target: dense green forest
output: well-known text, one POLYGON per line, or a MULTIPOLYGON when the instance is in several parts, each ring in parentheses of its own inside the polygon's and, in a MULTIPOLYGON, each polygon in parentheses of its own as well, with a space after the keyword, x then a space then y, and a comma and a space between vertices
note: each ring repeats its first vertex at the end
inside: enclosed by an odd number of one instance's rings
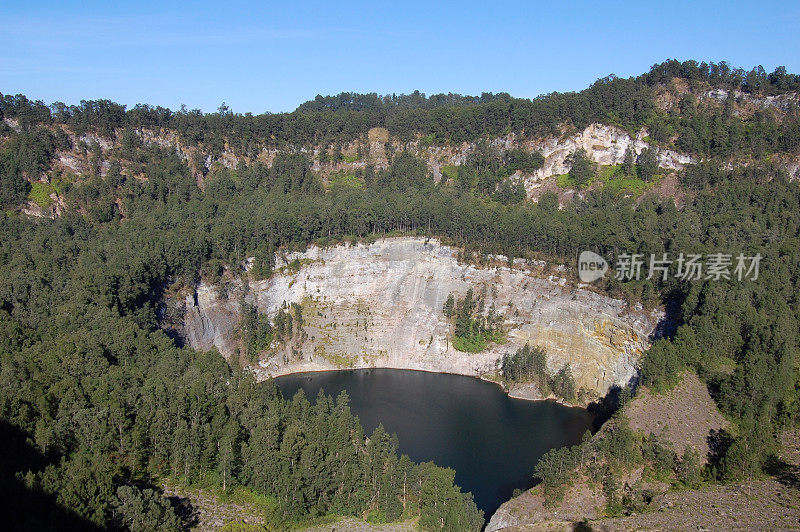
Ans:
POLYGON ((721 63, 670 60, 653 66, 649 72, 634 78, 607 76, 581 92, 547 94, 531 100, 489 93, 474 97, 449 94, 384 96, 350 93, 318 98, 303 104, 293 113, 234 114, 224 103, 213 115, 183 108, 177 111, 140 104, 131 109, 107 100, 83 101, 78 106, 56 103, 49 107, 21 96, 0 95, 0 118, 17 118, 25 128, 38 124, 62 124, 80 135, 91 130, 110 137, 119 129, 164 128, 175 132, 186 145, 201 145, 207 153, 217 157, 226 146, 237 154, 252 157, 265 147, 333 146, 365 138, 370 127, 386 127, 392 136, 405 141, 421 136, 433 141, 456 143, 512 133, 524 137, 561 134, 564 126, 580 129, 594 122, 616 124, 632 132, 647 125, 652 142, 694 154, 729 157, 746 151, 758 157, 766 153, 792 151, 800 141, 800 121, 795 111, 781 121, 765 110, 757 111, 749 121, 740 120, 733 111, 734 98, 727 99, 727 105, 710 105, 699 100, 698 94, 712 87, 763 97, 800 91, 800 77, 780 67, 768 75, 761 66, 747 71, 721 63), (675 95, 681 100, 668 111, 661 110, 656 103, 656 90, 676 78, 685 81, 692 92, 675 95))
MULTIPOLYGON (((677 332, 656 341, 640 363, 643 383, 667 389, 686 367, 698 372, 737 429, 719 462, 721 477, 732 480, 759 474, 777 450, 778 431, 800 423, 798 337, 800 278, 800 190, 780 166, 761 157, 770 152, 796 153, 800 143, 798 113, 740 119, 730 110, 687 105, 673 116, 656 110, 652 92, 673 78, 761 95, 783 94, 800 89, 800 79, 781 70, 744 72, 719 64, 666 62, 635 79, 602 79, 585 91, 520 101, 504 95, 379 98, 374 95, 319 98, 286 115, 240 116, 222 108, 215 115, 138 106, 130 111, 105 100, 50 108, 20 96, 0 98, 1 116, 19 121, 20 130, 0 125, 0 322, 0 419, 25 436, 41 458, 35 466, 11 466, 18 483, 99 527, 124 527, 140 521, 142 507, 164 528, 176 527, 175 514, 154 488, 163 477, 198 485, 243 486, 274 499, 276 524, 328 513, 367 515, 386 520, 419 515, 422 527, 455 530, 479 528, 483 522, 471 499, 455 488, 451 471, 397 457, 397 442, 379 428, 367 441, 345 398, 282 398, 273 385, 257 385, 245 370, 229 366, 217 352, 199 353, 178 346, 160 329, 161 296, 173 285, 192 285, 200 275, 243 275, 243 259, 256 257, 254 274, 266 277, 272 272, 274 251, 410 232, 445 238, 474 260, 492 252, 572 264, 580 251, 590 249, 613 261, 620 253, 759 253, 763 256, 758 280, 619 280, 608 276, 597 289, 647 306, 666 305, 677 332), (373 126, 384 126, 399 139, 425 134, 450 143, 513 132, 528 135, 556 132, 565 122, 577 128, 595 121, 650 127, 653 141, 710 157, 679 174, 682 202, 650 195, 640 200, 594 189, 560 207, 554 192, 533 203, 500 187, 513 165, 541 166, 536 155, 478 155, 452 180, 437 183, 411 152, 395 155, 388 169, 363 174, 364 186, 326 188, 305 155, 288 147, 357 139, 373 126), (108 153, 88 153, 97 170, 77 181, 51 181, 66 203, 60 217, 32 219, 17 212, 39 174, 50 167, 56 152, 71 144, 65 130, 121 137, 108 153), (286 147, 269 167, 259 162, 209 172, 201 190, 187 163, 172 150, 141 142, 129 128, 164 127, 213 152, 228 144, 242 153, 254 153, 266 145, 286 147), (748 164, 727 166, 720 158, 746 156, 748 164), (102 157, 110 168, 99 172, 102 157)), ((453 316, 463 337, 475 340, 483 334, 471 302, 453 302, 453 316)), ((508 365, 535 376, 530 352, 508 365)), ((253 316, 247 328, 275 335, 253 316)))

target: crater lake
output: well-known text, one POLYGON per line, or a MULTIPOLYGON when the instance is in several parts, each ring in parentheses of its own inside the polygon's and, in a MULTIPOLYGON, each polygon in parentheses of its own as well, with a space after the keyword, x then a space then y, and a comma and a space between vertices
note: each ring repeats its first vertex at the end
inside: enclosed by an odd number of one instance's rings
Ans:
POLYGON ((292 374, 276 378, 275 382, 285 397, 291 399, 300 389, 312 403, 320 390, 335 397, 345 390, 350 398, 350 410, 358 416, 367 436, 381 423, 388 432, 398 435, 400 454, 406 454, 415 462, 434 461, 437 465, 454 469, 456 483, 464 490, 472 493, 476 503, 488 519, 502 503, 511 498, 515 489, 526 490, 534 485, 533 470, 539 458, 550 449, 579 443, 586 430, 592 428, 593 415, 585 409, 567 407, 552 401, 533 401, 511 398, 496 384, 467 376, 392 369, 361 369, 292 374))

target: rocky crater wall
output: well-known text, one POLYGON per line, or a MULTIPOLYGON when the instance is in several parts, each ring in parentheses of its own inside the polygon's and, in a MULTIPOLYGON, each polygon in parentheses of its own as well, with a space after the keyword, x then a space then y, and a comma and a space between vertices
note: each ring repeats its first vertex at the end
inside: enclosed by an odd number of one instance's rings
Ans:
POLYGON ((277 270, 269 279, 232 285, 224 298, 217 287, 202 283, 182 302, 185 307, 181 334, 189 345, 202 351, 215 347, 227 358, 235 355, 240 346, 239 331, 242 300, 256 306, 260 312, 272 318, 284 304, 301 304, 305 332, 264 352, 254 369, 261 378, 303 371, 374 367, 421 370, 479 376, 496 374, 501 356, 530 342, 547 348, 549 370, 555 372, 569 362, 578 386, 597 394, 604 394, 612 385, 624 385, 636 374, 636 365, 660 317, 659 313, 629 308, 625 303, 570 284, 564 278, 547 273, 543 264, 528 265, 517 259, 513 269, 506 267, 481 268, 457 261, 457 250, 430 239, 404 237, 380 240, 371 244, 341 245, 326 249, 313 247, 304 252, 290 254, 278 262, 277 270), (449 294, 462 297, 470 287, 476 295, 484 294, 486 311, 493 305, 505 318, 509 341, 503 345, 492 344, 481 353, 459 352, 452 345, 452 327, 441 311, 449 294), (298 269, 285 266, 296 258, 302 266, 298 269))

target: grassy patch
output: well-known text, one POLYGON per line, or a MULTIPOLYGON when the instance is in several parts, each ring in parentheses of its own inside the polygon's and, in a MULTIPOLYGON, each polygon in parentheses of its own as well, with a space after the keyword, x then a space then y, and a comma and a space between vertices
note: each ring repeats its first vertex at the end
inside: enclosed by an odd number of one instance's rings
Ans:
POLYGON ((605 184, 605 188, 617 195, 630 194, 636 197, 642 194, 653 186, 655 182, 646 182, 636 177, 622 177, 611 180, 605 184))
MULTIPOLYGON (((597 176, 587 184, 587 188, 596 182, 602 183, 604 189, 618 195, 630 194, 636 198, 652 187, 659 181, 662 176, 658 175, 652 180, 648 182, 638 177, 638 167, 634 176, 628 176, 623 173, 621 165, 598 165, 597 176)), ((569 174, 561 174, 556 176, 557 185, 562 188, 569 189, 573 189, 577 188, 573 180, 569 174)))
POLYGON ((52 184, 39 181, 31 183, 31 188, 28 197, 28 199, 34 202, 43 209, 48 208, 53 204, 53 200, 50 196, 50 194, 57 192, 57 188, 52 184))
POLYGON ((342 172, 336 172, 338 173, 331 174, 329 178, 329 188, 363 188, 364 185, 363 180, 350 173, 342 172))
POLYGON ((352 163, 358 161, 359 159, 358 155, 343 155, 343 159, 345 163, 352 163))
MULTIPOLYGON (((274 508, 278 505, 277 500, 272 496, 264 495, 243 487, 237 487, 227 497, 228 501, 237 504, 243 504, 250 505, 262 511, 268 511, 274 508)), ((225 496, 223 491, 223 497, 225 496)))
POLYGON ((383 524, 387 523, 387 519, 385 513, 375 510, 371 510, 367 516, 366 521, 372 524, 383 524))
POLYGON ((735 360, 729 357, 722 357, 720 356, 708 361, 703 364, 705 371, 711 374, 718 374, 728 376, 733 374, 737 366, 737 364, 735 360))
POLYGON ((356 360, 345 356, 333 353, 327 353, 323 345, 318 345, 314 351, 314 355, 321 357, 337 367, 344 368, 352 368, 356 365, 356 360))
POLYGON ((50 183, 46 182, 38 181, 31 183, 31 189, 29 193, 28 199, 34 202, 40 207, 44 209, 49 207, 53 204, 53 200, 49 195, 55 193, 59 195, 63 195, 65 186, 72 182, 74 176, 69 174, 50 172, 50 183))
POLYGON ((482 335, 478 335, 471 337, 454 336, 452 342, 454 348, 459 351, 464 352, 477 353, 485 350, 490 343, 504 344, 508 342, 507 335, 503 332, 494 332, 482 335))
POLYGON ((488 343, 484 337, 480 336, 472 338, 467 338, 458 336, 454 336, 452 342, 455 349, 462 352, 468 352, 475 353, 480 352, 486 349, 488 343))
POLYGON ((436 140, 436 135, 432 133, 422 137, 420 141, 423 147, 425 147, 430 146, 434 144, 436 140))
MULTIPOLYGON (((622 173, 620 165, 599 165, 597 171, 597 175, 590 180, 583 188, 588 188, 595 182, 599 180, 601 182, 608 182, 617 175, 622 173)), ((562 188, 574 189, 578 188, 574 180, 567 172, 566 174, 561 174, 556 176, 557 185, 562 188)))
POLYGON ((507 335, 505 331, 497 331, 489 336, 489 340, 494 343, 501 345, 504 345, 508 343, 507 335))
POLYGON ((561 174, 556 176, 556 181, 558 186, 562 188, 576 188, 574 181, 568 173, 566 174, 561 174))
POLYGON ((479 375, 482 379, 496 383, 501 384, 503 383, 503 378, 502 374, 497 371, 493 371, 495 372, 486 373, 479 375))
POLYGON ((457 178, 458 168, 456 165, 443 165, 441 168, 441 173, 445 179, 450 180, 454 180, 457 178))
POLYGON ((598 177, 602 182, 606 182, 614 178, 622 176, 622 169, 621 165, 598 165, 598 177))
POLYGON ((639 177, 639 170, 638 165, 633 172, 637 175, 625 175, 621 165, 605 165, 598 168, 598 179, 602 182, 605 189, 617 195, 630 194, 637 197, 655 185, 662 176, 658 175, 651 181, 645 181, 639 177))

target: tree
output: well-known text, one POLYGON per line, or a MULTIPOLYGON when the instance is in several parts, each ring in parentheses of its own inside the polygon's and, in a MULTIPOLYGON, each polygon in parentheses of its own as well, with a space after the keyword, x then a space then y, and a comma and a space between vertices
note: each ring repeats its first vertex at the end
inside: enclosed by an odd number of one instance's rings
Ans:
POLYGON ((10 169, 0 161, 0 207, 4 208, 9 207, 17 206, 22 203, 26 199, 31 188, 30 183, 22 177, 20 173, 14 169, 10 169))
POLYGON ((551 386, 555 394, 569 401, 576 399, 576 385, 568 362, 553 378, 551 382, 551 386))
POLYGON ((222 478, 222 490, 226 492, 231 483, 231 479, 235 478, 240 464, 240 449, 241 429, 236 421, 230 420, 224 425, 222 436, 218 443, 219 452, 218 467, 218 471, 222 478))
POLYGON ((540 168, 544 165, 545 160, 542 154, 537 151, 530 153, 520 148, 515 148, 506 152, 504 157, 505 163, 511 173, 518 170, 524 173, 531 173, 540 168))
POLYGON ((161 496, 156 491, 149 489, 141 490, 128 485, 117 488, 117 497, 119 501, 114 510, 114 517, 117 525, 133 532, 164 531, 176 531, 181 529, 181 523, 168 500, 161 496))
POLYGON ((621 166, 623 173, 627 176, 633 176, 635 169, 636 154, 631 144, 629 144, 625 151, 623 161, 621 166))
POLYGON ((217 110, 217 114, 222 117, 226 117, 231 115, 233 114, 229 106, 223 101, 219 106, 217 110))
POLYGON ((570 166, 569 175, 576 187, 581 188, 588 186, 596 174, 596 164, 589 157, 585 149, 581 148, 569 155, 566 162, 570 166))
POLYGON ((453 318, 454 312, 454 297, 452 293, 448 295, 448 297, 443 308, 444 315, 449 319, 453 318))
POLYGON ((443 309, 445 315, 455 316, 453 346, 458 350, 464 352, 479 352, 485 349, 488 343, 492 341, 502 341, 504 335, 503 316, 497 313, 493 306, 488 315, 484 315, 484 303, 483 294, 475 300, 472 288, 469 288, 463 299, 455 300, 451 307, 447 301, 443 309))
POLYGON ((17 206, 26 200, 31 187, 31 182, 38 181, 45 170, 49 168, 52 158, 58 147, 56 137, 45 128, 38 127, 30 131, 25 131, 11 137, 0 153, 0 207, 8 207, 17 206))
POLYGON ((539 199, 538 204, 540 208, 544 213, 552 215, 553 213, 557 212, 559 207, 559 203, 558 194, 553 191, 548 191, 543 193, 539 199))
POLYGON ((574 470, 583 462, 586 445, 576 445, 571 447, 554 448, 545 453, 536 464, 533 477, 541 479, 545 498, 545 506, 551 506, 562 499, 574 470))
POLYGON ((641 178, 645 181, 650 181, 655 176, 659 169, 659 162, 658 149, 650 147, 643 150, 638 156, 637 163, 639 166, 639 173, 641 178))
POLYGON ((730 481, 741 481, 745 480, 749 483, 763 474, 763 469, 775 448, 774 440, 769 421, 765 416, 758 417, 750 411, 741 419, 740 433, 733 441, 722 460, 722 468, 723 478, 730 481))
POLYGON ((406 190, 410 188, 423 188, 433 183, 433 178, 426 163, 418 158, 408 151, 403 151, 393 159, 388 170, 380 172, 377 179, 381 185, 399 190, 406 190))
POLYGON ((677 479, 689 488, 696 488, 702 483, 702 464, 699 453, 692 447, 688 447, 679 463, 677 470, 677 479))
POLYGON ((552 387, 547 372, 547 357, 544 348, 537 346, 532 347, 526 343, 526 345, 519 349, 513 354, 509 353, 505 355, 502 360, 501 366, 504 379, 509 384, 517 382, 534 382, 537 386, 543 395, 547 395, 552 387))
POLYGON ((429 462, 420 465, 420 513, 419 526, 425 530, 434 530, 458 532, 465 531, 480 530, 483 524, 483 512, 479 511, 468 495, 463 494, 453 486, 455 471, 451 469, 440 468, 429 462))

